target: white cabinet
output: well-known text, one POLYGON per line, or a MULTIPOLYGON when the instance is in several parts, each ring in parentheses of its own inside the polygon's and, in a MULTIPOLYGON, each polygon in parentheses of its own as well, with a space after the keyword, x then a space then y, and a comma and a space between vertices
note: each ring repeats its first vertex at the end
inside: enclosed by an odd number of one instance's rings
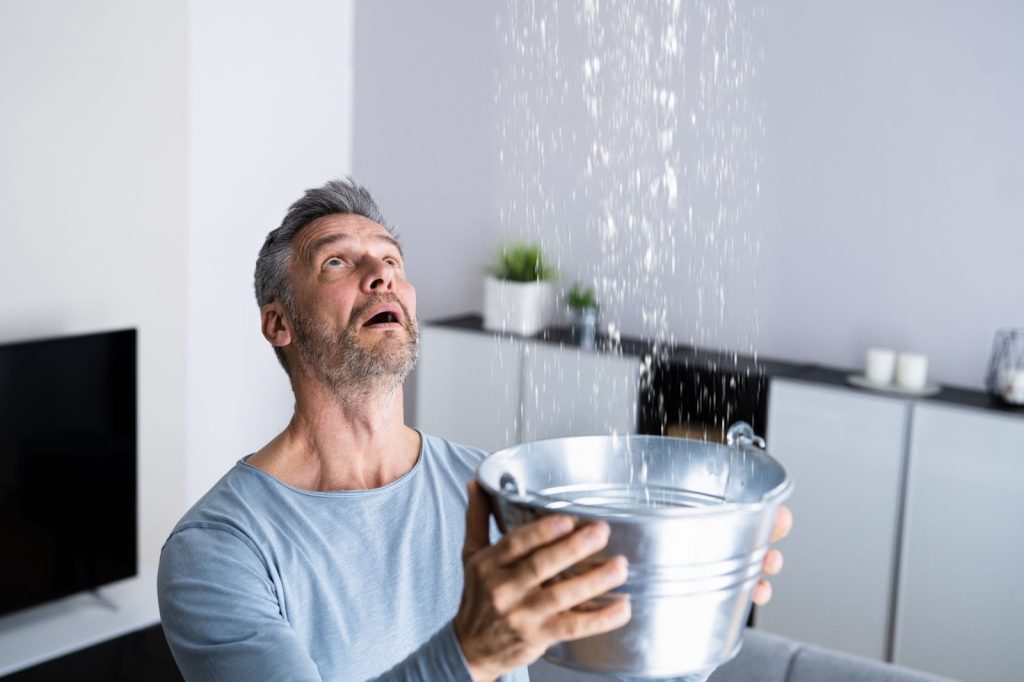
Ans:
MULTIPOLYGON (((788 504, 795 514, 795 530, 780 546, 786 558, 783 573, 773 578, 774 600, 758 611, 757 626, 795 639, 961 679, 980 680, 1019 679, 1024 668, 1024 648, 1015 641, 1024 630, 1024 443, 1024 416, 925 400, 911 400, 816 382, 777 378, 770 383, 766 432, 770 452, 782 462, 796 483, 788 504)), ((425 326, 417 386, 417 425, 429 432, 492 451, 518 442, 568 435, 635 431, 640 381, 639 359, 448 327, 425 326)))
POLYGON ((641 363, 636 356, 622 356, 581 350, 576 347, 565 347, 536 343, 525 347, 524 352, 522 441, 531 441, 564 436, 616 433, 635 433, 641 363))
POLYGON ((637 357, 585 351, 575 347, 441 326, 424 325, 422 329, 422 351, 416 378, 416 426, 427 432, 458 442, 492 451, 517 443, 561 436, 606 433, 635 433, 641 363, 637 357))
POLYGON ((909 406, 908 401, 837 387, 777 379, 770 386, 767 427, 768 451, 778 458, 796 482, 789 504, 796 519, 792 535, 779 545, 785 557, 785 569, 773 580, 773 602, 757 612, 757 627, 808 642, 880 660, 887 656, 894 562, 896 554, 904 456, 909 406))
POLYGON ((914 412, 909 466, 900 587, 895 634, 895 659, 898 663, 961 679, 980 680, 1020 680, 1024 670, 1024 649, 1019 642, 1024 627, 1024 420, 1020 416, 921 402, 914 412))
POLYGON ((422 350, 416 378, 416 426, 424 431, 459 443, 493 451, 519 442, 520 407, 523 342, 517 339, 435 326, 423 325, 421 341, 422 350))

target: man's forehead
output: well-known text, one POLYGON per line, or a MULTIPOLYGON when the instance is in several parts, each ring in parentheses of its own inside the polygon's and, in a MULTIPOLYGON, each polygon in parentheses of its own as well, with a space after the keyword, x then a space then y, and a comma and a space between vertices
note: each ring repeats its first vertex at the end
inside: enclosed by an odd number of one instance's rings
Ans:
POLYGON ((316 219, 301 229, 295 236, 294 245, 297 254, 304 259, 311 258, 323 244, 339 240, 350 238, 379 240, 389 242, 400 248, 397 242, 388 230, 379 224, 363 216, 351 214, 333 214, 316 219))
POLYGON ((328 233, 349 233, 355 236, 365 237, 377 234, 390 237, 390 233, 381 225, 363 216, 355 214, 332 214, 315 219, 299 231, 296 239, 311 240, 328 233))

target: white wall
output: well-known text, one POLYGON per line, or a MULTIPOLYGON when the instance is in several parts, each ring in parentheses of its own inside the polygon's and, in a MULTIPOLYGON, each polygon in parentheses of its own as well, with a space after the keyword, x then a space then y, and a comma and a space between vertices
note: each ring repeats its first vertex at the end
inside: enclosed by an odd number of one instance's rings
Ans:
POLYGON ((195 2, 166 2, 146 5, 111 0, 86 6, 74 2, 6 3, 0 23, 0 92, 0 207, 5 227, 0 233, 0 277, 9 296, 0 301, 1 337, 6 340, 132 326, 140 328, 140 557, 154 565, 164 538, 182 512, 241 456, 259 447, 286 424, 293 400, 285 376, 261 333, 252 287, 254 261, 265 236, 304 189, 350 171, 353 2, 314 0, 298 3, 195 2))
MULTIPOLYGON (((858 367, 866 346, 880 344, 929 353, 934 377, 941 381, 979 387, 995 329, 1024 323, 1018 280, 1024 251, 1024 191, 1024 83, 1017 65, 1024 63, 1024 4, 1003 0, 972 3, 751 1, 736 3, 743 16, 764 15, 750 22, 751 38, 765 53, 757 74, 744 83, 743 97, 763 111, 764 133, 751 139, 760 154, 760 193, 736 230, 739 262, 700 242, 700 233, 677 241, 677 273, 661 270, 640 295, 615 302, 608 312, 629 333, 648 329, 639 311, 659 296, 669 300, 669 330, 682 341, 689 339, 801 361, 858 367), (691 300, 702 283, 712 295, 721 283, 728 307, 722 320, 715 304, 698 311, 691 300)), ((425 319, 481 308, 480 270, 503 237, 547 229, 579 235, 552 246, 569 278, 610 262, 587 225, 602 201, 602 192, 584 197, 589 181, 580 175, 579 152, 595 129, 583 106, 581 39, 570 18, 574 4, 562 7, 558 33, 569 96, 533 99, 543 106, 522 113, 493 105, 498 84, 521 76, 503 35, 495 32, 496 15, 511 5, 553 14, 546 4, 500 3, 496 6, 452 0, 419 11, 395 0, 381 0, 358 7, 354 167, 405 229, 410 268, 425 319), (558 128, 565 132, 545 157, 548 169, 539 174, 526 153, 527 167, 501 169, 497 128, 503 120, 515 126, 525 116, 536 118, 541 137, 558 128), (548 223, 544 227, 519 221, 502 230, 500 213, 518 193, 522 203, 534 205, 548 223), (541 180, 551 205, 541 205, 535 185, 508 186, 508 170, 541 180)), ((682 228, 688 199, 707 210, 707 194, 681 197, 677 213, 659 211, 658 218, 682 228)), ((675 145, 682 164, 697 159, 682 126, 675 145)), ((612 279, 635 282, 633 265, 620 261, 612 279)), ((609 27, 609 42, 622 41, 630 32, 609 27)), ((700 13, 690 15, 690 36, 698 35, 700 13)), ((530 127, 523 126, 522 146, 535 144, 530 127)), ((684 6, 715 7, 712 1, 684 6)), ((680 75, 676 91, 687 92, 680 75)))
POLYGON ((843 364, 860 364, 862 349, 873 343, 929 353, 939 380, 980 387, 996 328, 1024 325, 1021 275, 1024 270, 1024 47, 1024 3, 1001 0, 965 3, 873 0, 855 3, 772 3, 766 18, 764 86, 768 135, 763 190, 763 346, 766 352, 843 364))
POLYGON ((356 5, 353 166, 356 179, 372 190, 389 220, 397 224, 411 279, 418 290, 418 314, 422 320, 480 308, 481 273, 494 248, 499 170, 496 164, 496 134, 493 83, 497 54, 493 33, 494 11, 493 3, 470 0, 419 3, 399 0, 367 0, 356 5))
POLYGON ((259 447, 287 423, 292 403, 291 391, 269 345, 262 339, 252 287, 253 267, 264 238, 304 189, 351 170, 353 1, 239 2, 22 0, 0 3, 0 225, 0 341, 128 327, 139 327, 139 491, 141 576, 105 591, 123 607, 115 614, 79 596, 5 617, 0 625, 0 670, 10 671, 153 622, 156 616, 153 574, 166 535, 191 503, 243 455, 259 447))
POLYGON ((0 5, 0 291, 0 338, 8 340, 132 327, 139 328, 139 502, 140 558, 143 565, 155 565, 160 546, 182 510, 184 499, 185 399, 186 51, 184 6, 174 1, 157 2, 48 0, 44 2, 7 2, 0 5))
POLYGON ((187 390, 188 430, 187 500, 192 503, 240 458, 262 446, 286 425, 294 402, 286 376, 260 332, 259 314, 253 291, 253 273, 257 254, 267 233, 278 226, 287 208, 305 190, 330 178, 351 173, 353 1, 309 0, 287 3, 228 1, 197 1, 189 4, 189 184, 187 282, 188 373, 187 390))

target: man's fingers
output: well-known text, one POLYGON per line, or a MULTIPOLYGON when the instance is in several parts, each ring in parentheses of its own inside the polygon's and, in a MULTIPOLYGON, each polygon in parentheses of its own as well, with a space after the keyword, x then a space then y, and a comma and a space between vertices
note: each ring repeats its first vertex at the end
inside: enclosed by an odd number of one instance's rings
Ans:
POLYGON ((578 611, 566 611, 551 618, 544 626, 545 633, 554 641, 568 641, 605 633, 623 626, 629 621, 631 614, 629 601, 625 598, 619 598, 612 603, 594 610, 578 611))
POLYGON ((512 581, 518 590, 524 593, 530 589, 556 576, 563 571, 603 549, 607 544, 610 529, 606 523, 591 523, 576 529, 573 533, 550 544, 535 550, 512 565, 512 581))
MULTIPOLYGON (((793 523, 793 516, 791 510, 786 506, 782 505, 778 509, 770 542, 775 542, 784 538, 789 534, 793 523)), ((771 549, 766 554, 762 563, 762 572, 766 575, 777 575, 783 568, 783 555, 777 550, 771 549)), ((754 589, 752 599, 753 603, 762 607, 772 599, 772 587, 768 581, 760 579, 754 589)))
POLYGON ((754 588, 752 602, 758 606, 764 606, 772 599, 772 589, 770 583, 762 579, 758 583, 754 588))
POLYGON ((783 564, 783 556, 780 551, 773 549, 767 552, 764 558, 762 566, 762 572, 767 575, 776 575, 782 570, 783 564))
POLYGON ((463 561, 465 562, 470 556, 489 545, 489 510, 485 493, 476 481, 470 481, 467 486, 468 502, 466 517, 466 532, 463 550, 463 561))
POLYGON ((624 557, 619 556, 602 563, 578 575, 557 582, 537 591, 527 600, 526 605, 545 617, 554 615, 585 603, 623 584, 628 577, 627 563, 624 557))
POLYGON ((571 533, 575 525, 574 521, 571 517, 562 515, 546 516, 527 524, 504 536, 495 546, 496 554, 495 559, 499 565, 508 565, 531 553, 536 549, 547 545, 571 533))
POLYGON ((793 525, 793 516, 791 510, 786 506, 783 505, 779 507, 776 516, 775 523, 771 538, 771 543, 780 540, 788 535, 793 525))

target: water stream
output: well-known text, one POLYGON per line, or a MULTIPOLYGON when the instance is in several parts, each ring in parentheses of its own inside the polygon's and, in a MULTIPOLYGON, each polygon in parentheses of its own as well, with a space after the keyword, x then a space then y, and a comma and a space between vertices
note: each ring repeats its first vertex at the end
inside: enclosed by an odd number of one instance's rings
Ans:
MULTIPOLYGON (((648 381, 669 347, 680 344, 719 349, 709 355, 708 368, 739 367, 739 354, 756 356, 758 329, 756 298, 760 233, 751 217, 759 195, 760 143, 764 126, 757 82, 763 56, 754 35, 763 12, 761 5, 730 0, 508 0, 499 7, 496 27, 500 45, 496 98, 502 179, 502 231, 505 242, 524 239, 540 242, 560 270, 563 290, 576 280, 594 288, 601 306, 602 331, 609 336, 613 353, 623 334, 652 341, 654 350, 644 363, 643 379, 648 381)), ((716 387, 708 387, 699 398, 708 404, 689 406, 723 412, 716 387)), ((607 389, 596 384, 581 387, 581 398, 599 406, 607 389)), ((729 424, 715 423, 711 429, 722 435, 729 424)), ((552 381, 565 381, 556 368, 551 368, 552 381)), ((671 421, 687 422, 683 413, 671 421)))

